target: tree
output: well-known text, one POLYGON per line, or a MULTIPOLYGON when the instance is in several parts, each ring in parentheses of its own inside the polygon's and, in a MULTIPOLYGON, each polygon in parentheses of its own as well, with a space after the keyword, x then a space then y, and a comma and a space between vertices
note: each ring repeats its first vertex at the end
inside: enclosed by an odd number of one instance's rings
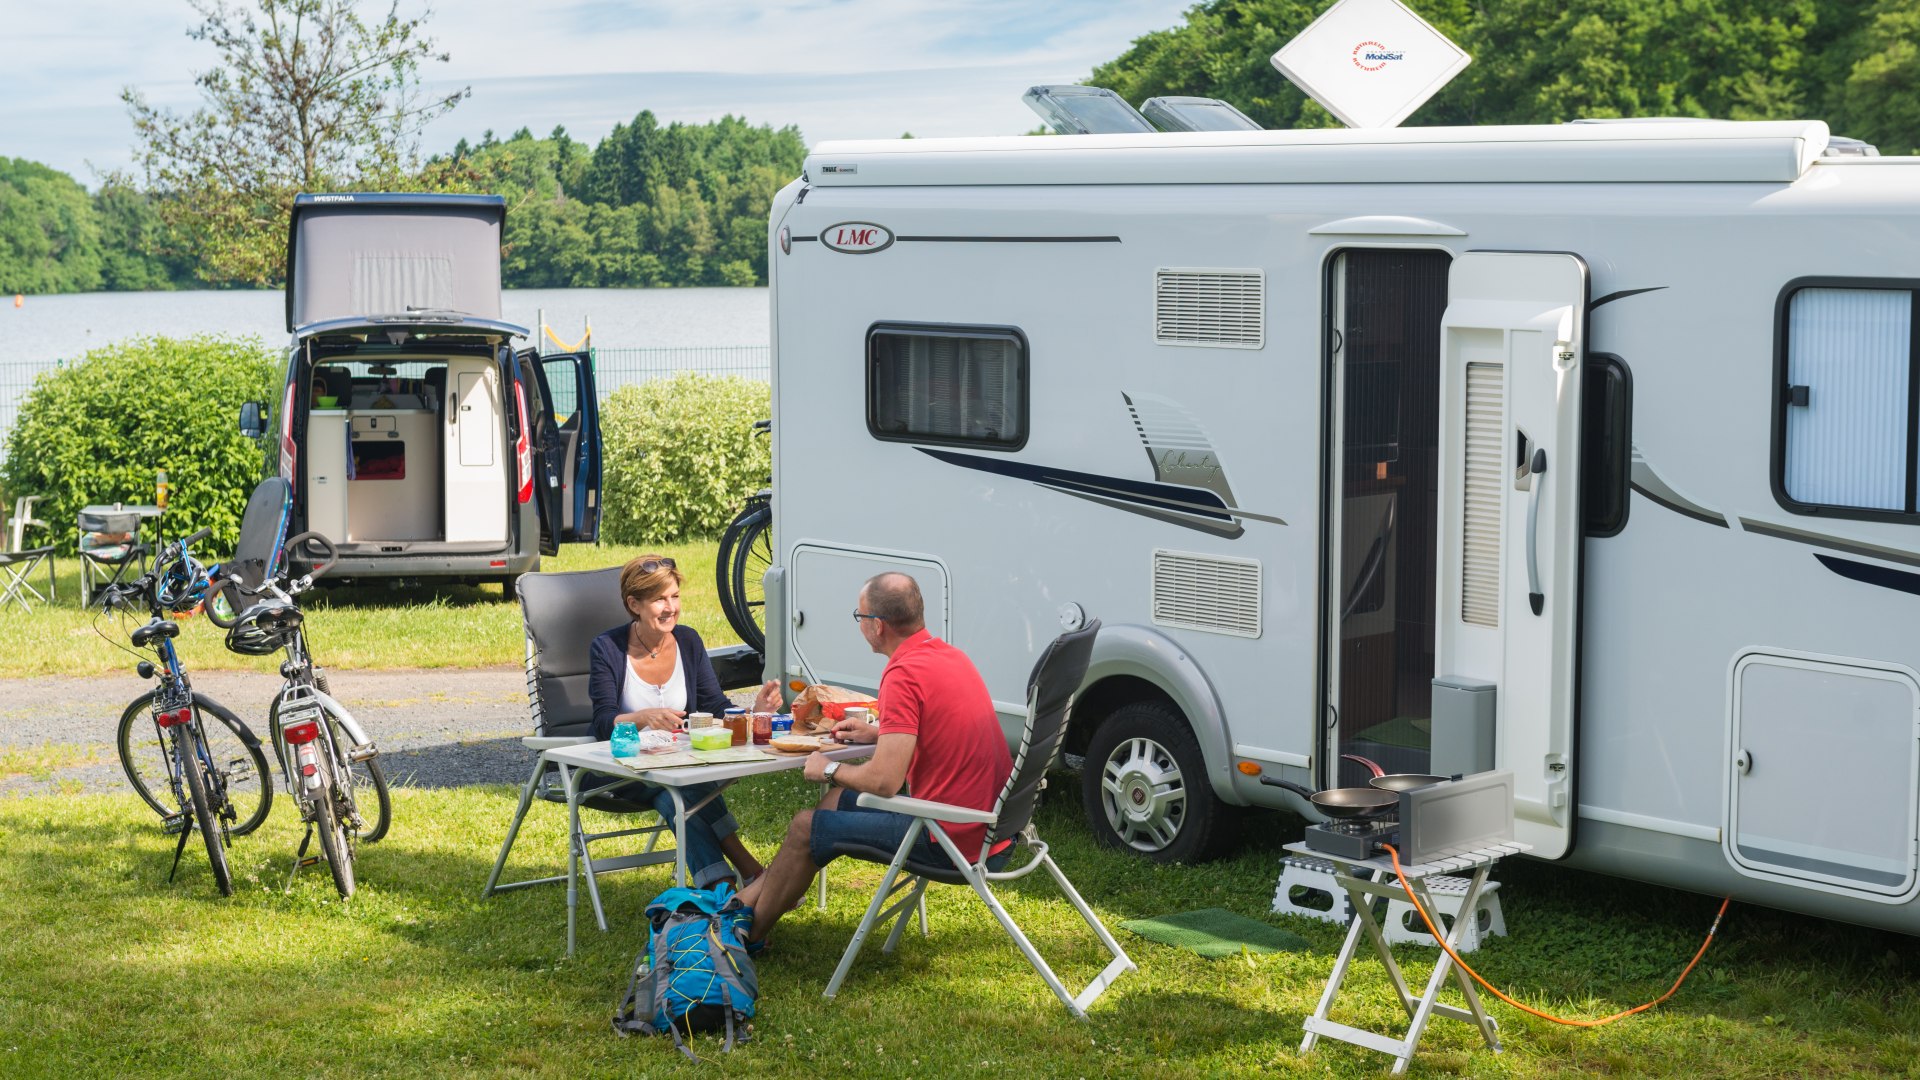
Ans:
POLYGON ((1909 154, 1920 152, 1920 13, 1909 0, 1878 0, 1867 14, 1862 54, 1850 69, 1842 93, 1847 125, 1837 130, 1876 143, 1883 154, 1909 154))
POLYGON ((429 12, 403 19, 394 0, 381 20, 362 20, 356 0, 253 0, 247 8, 227 0, 188 0, 203 21, 189 35, 214 45, 219 65, 194 77, 205 105, 186 117, 150 106, 136 87, 122 92, 136 130, 135 160, 155 194, 171 242, 193 256, 203 279, 266 285, 279 283, 284 271, 285 224, 293 195, 301 191, 371 190, 437 186, 435 174, 420 175, 419 139, 423 126, 467 97, 469 90, 423 98, 418 70, 424 62, 448 60, 422 31, 429 12))
POLYGON ((29 160, 0 157, 0 293, 49 293, 90 291, 100 288, 102 271, 100 230, 86 189, 66 174, 29 160))

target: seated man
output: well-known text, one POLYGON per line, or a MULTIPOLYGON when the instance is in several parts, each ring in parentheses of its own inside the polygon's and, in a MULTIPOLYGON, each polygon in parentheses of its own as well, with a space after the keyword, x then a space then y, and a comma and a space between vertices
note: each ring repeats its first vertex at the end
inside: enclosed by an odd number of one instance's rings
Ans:
MULTIPOLYGON (((806 762, 805 777, 832 785, 818 808, 797 813, 777 854, 763 876, 740 892, 740 900, 755 910, 749 945, 763 942, 779 917, 799 903, 817 871, 833 859, 836 843, 855 842, 887 850, 896 850, 914 821, 906 815, 858 807, 858 792, 895 796, 906 783, 913 797, 979 810, 991 810, 1012 769, 1011 754, 984 682, 966 655, 926 631, 922 595, 913 577, 891 571, 871 578, 860 590, 854 618, 872 650, 890 658, 880 682, 878 725, 843 720, 833 731, 839 741, 874 744, 876 753, 865 763, 840 763, 816 753, 806 762)), ((941 823, 961 853, 975 858, 985 837, 985 825, 941 823)), ((929 834, 922 834, 911 857, 916 862, 942 862, 948 858, 929 834)))

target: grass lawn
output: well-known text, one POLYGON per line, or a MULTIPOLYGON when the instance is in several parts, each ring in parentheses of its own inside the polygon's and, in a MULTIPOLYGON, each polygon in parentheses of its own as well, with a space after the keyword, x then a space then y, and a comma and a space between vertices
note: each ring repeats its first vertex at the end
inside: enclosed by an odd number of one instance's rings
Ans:
MULTIPOLYGON (((403 589, 374 586, 316 590, 301 599, 310 616, 307 636, 316 656, 328 668, 476 667, 523 663, 524 639, 518 605, 505 599, 499 586, 424 585, 403 589)), ((58 604, 38 605, 29 613, 10 608, 0 620, 0 656, 6 656, 5 676, 91 675, 130 670, 135 659, 115 645, 125 645, 127 632, 145 621, 144 612, 126 621, 79 609, 78 564, 74 558, 59 559, 58 604)), ((674 557, 685 578, 682 621, 700 632, 710 648, 738 642, 721 612, 714 582, 714 541, 646 548, 573 544, 543 561, 543 569, 563 571, 618 565, 645 551, 674 557)), ((223 632, 202 617, 184 618, 178 646, 188 669, 277 670, 281 657, 254 658, 229 653, 223 646, 223 632)), ((36 582, 45 591, 44 573, 36 582)))
MULTIPOLYGON (((1299 918, 1278 921, 1312 941, 1312 951, 1211 960, 1118 933, 1141 970, 1121 978, 1082 1024, 1069 1018, 967 892, 937 886, 930 897, 933 939, 909 935, 893 958, 869 948, 837 1002, 820 995, 880 868, 838 863, 828 912, 805 907, 780 927, 759 971, 763 989, 755 1042, 728 1057, 689 1064, 662 1041, 614 1038, 607 1022, 644 936, 640 911, 667 877, 658 868, 604 878, 612 934, 583 927, 580 955, 563 961, 563 891, 553 885, 480 900, 480 888, 514 803, 509 788, 398 791, 393 834, 361 855, 359 896, 341 903, 317 867, 282 892, 297 835, 284 803, 263 830, 233 845, 238 896, 216 896, 201 852, 190 847, 178 881, 165 881, 172 842, 132 796, 0 798, 0 891, 7 915, 0 941, 0 1076, 670 1076, 713 1075, 1370 1076, 1384 1074, 1385 1056, 1334 1043, 1299 1058, 1300 1019, 1314 1007, 1341 931, 1299 918)), ((1593 1032, 1556 1027, 1493 1003, 1508 1050, 1494 1057, 1462 1023, 1435 1021, 1415 1065, 1416 1074, 1770 1076, 1913 1075, 1920 1060, 1920 962, 1913 939, 1736 905, 1689 984, 1667 1006, 1593 1032)), ((1563 1013, 1602 1015, 1662 993, 1699 943, 1717 900, 1518 862, 1498 868, 1509 936, 1468 958, 1522 1001, 1563 1013)), ((1298 819, 1274 814, 1253 820, 1248 848, 1235 859, 1199 867, 1161 867, 1095 848, 1077 813, 1071 777, 1060 776, 1039 821, 1061 864, 1107 921, 1214 906, 1265 918, 1281 843, 1298 836, 1298 819)), ((1101 967, 1099 948, 1042 874, 1007 887, 1010 910, 1076 987, 1101 967)), ((747 782, 729 800, 764 857, 791 809, 811 801, 813 789, 791 773, 747 782)), ((1375 963, 1360 964, 1336 1015, 1370 1027, 1390 1024, 1399 1010, 1375 963)), ((523 873, 561 862, 564 836, 557 807, 536 807, 515 858, 523 873)), ((1405 947, 1409 976, 1423 980, 1431 952, 1405 947)))

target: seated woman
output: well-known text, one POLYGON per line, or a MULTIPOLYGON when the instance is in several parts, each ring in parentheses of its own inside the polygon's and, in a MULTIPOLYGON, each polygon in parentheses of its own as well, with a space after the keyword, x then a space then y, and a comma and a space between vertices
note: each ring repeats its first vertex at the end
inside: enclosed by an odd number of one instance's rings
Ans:
MULTIPOLYGON (((620 591, 631 621, 600 634, 591 644, 589 691, 593 707, 593 734, 599 740, 609 739, 616 723, 631 722, 641 728, 676 729, 690 710, 720 715, 732 704, 723 692, 698 632, 679 623, 681 576, 671 558, 645 554, 627 563, 620 577, 620 591)), ((763 868, 737 837, 737 825, 712 783, 681 789, 685 805, 715 796, 686 821, 686 861, 693 885, 704 889, 728 878, 738 885, 757 877, 763 868)), ((674 802, 666 788, 636 784, 667 823, 674 824, 674 802)), ((772 712, 780 705, 779 683, 771 680, 760 689, 754 710, 772 712)))

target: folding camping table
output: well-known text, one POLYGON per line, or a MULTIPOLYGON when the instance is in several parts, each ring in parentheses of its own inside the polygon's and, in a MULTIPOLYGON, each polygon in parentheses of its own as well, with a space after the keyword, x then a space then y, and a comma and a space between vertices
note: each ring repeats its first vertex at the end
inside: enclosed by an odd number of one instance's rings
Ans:
MULTIPOLYGON (((1327 853, 1298 842, 1284 846, 1287 851, 1329 860, 1335 865, 1335 881, 1347 891, 1354 914, 1319 1004, 1302 1023, 1306 1032, 1299 1051, 1305 1054, 1322 1036, 1394 1056, 1393 1074, 1403 1073, 1410 1064, 1423 1031, 1432 1017, 1439 1016, 1474 1024, 1495 1054, 1501 1050, 1495 1021, 1485 1012, 1472 981, 1442 948, 1423 993, 1415 998, 1395 961, 1374 912, 1376 901, 1406 896, 1385 853, 1359 861, 1327 853), (1364 938, 1371 943, 1411 1021, 1403 1037, 1398 1039, 1328 1019, 1329 1012, 1364 938), (1440 1003, 1436 998, 1449 973, 1465 998, 1466 1008, 1440 1003)), ((1473 871, 1458 917, 1443 937, 1447 945, 1456 949, 1467 919, 1471 919, 1494 862, 1501 858, 1531 850, 1529 845, 1510 841, 1487 844, 1456 855, 1415 864, 1402 864, 1401 872, 1429 915, 1437 911, 1426 882, 1429 877, 1473 871)))

